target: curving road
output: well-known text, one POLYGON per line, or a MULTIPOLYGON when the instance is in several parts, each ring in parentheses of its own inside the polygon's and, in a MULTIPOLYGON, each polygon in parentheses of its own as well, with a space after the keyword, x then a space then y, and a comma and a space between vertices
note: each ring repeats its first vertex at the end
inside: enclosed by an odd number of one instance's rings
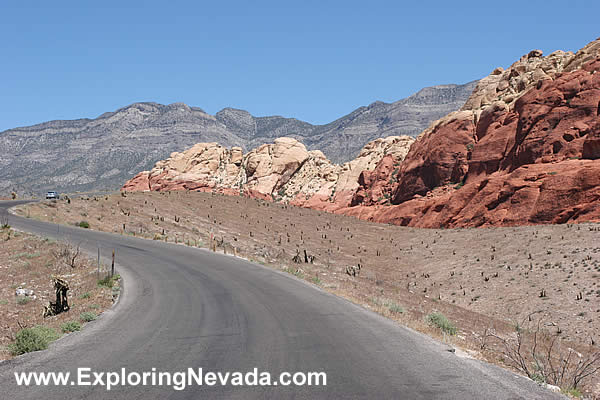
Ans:
MULTIPOLYGON (((94 255, 99 245, 103 257, 109 257, 112 249, 116 248, 119 271, 124 278, 124 292, 118 304, 80 332, 68 336, 54 343, 48 351, 28 354, 0 364, 0 398, 23 399, 168 399, 250 399, 255 398, 292 399, 541 399, 562 398, 525 379, 493 366, 448 352, 445 346, 345 300, 324 292, 291 276, 239 259, 192 248, 57 225, 11 216, 8 221, 13 227, 40 235, 82 243, 82 247, 94 255), (130 371, 181 371, 202 367, 204 371, 268 371, 277 376, 283 371, 323 371, 327 373, 327 386, 254 387, 244 386, 188 386, 184 391, 175 391, 169 387, 118 386, 109 392, 98 386, 81 387, 75 386, 17 387, 13 373, 23 371, 74 371, 79 367, 88 367, 95 371, 119 371, 123 367, 130 371)), ((19 202, 0 202, 0 212, 4 212, 19 202)))

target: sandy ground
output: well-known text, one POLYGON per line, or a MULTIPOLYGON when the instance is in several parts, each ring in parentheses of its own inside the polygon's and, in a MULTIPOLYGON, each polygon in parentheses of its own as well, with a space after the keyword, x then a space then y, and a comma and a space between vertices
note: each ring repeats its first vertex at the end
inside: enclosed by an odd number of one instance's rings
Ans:
POLYGON ((76 244, 75 246, 15 231, 11 229, 0 229, 0 360, 11 358, 8 346, 13 341, 18 330, 39 325, 49 326, 61 333, 61 324, 70 321, 80 321, 80 313, 88 311, 98 315, 111 306, 118 292, 97 285, 97 265, 82 254, 77 255, 71 268, 71 261, 76 253, 76 244), (70 310, 55 316, 43 318, 43 310, 50 300, 55 300, 55 290, 51 280, 51 276, 63 276, 71 286, 68 295, 70 310), (26 300, 14 294, 18 288, 33 290, 33 295, 26 300))
MULTIPOLYGON (((598 350, 593 344, 600 339, 600 224, 594 224, 441 230, 409 228, 365 222, 354 218, 239 197, 182 191, 166 193, 129 193, 40 203, 19 207, 18 214, 28 217, 70 224, 86 222, 94 229, 178 243, 191 246, 214 247, 216 251, 231 253, 286 271, 419 330, 439 337, 480 357, 502 363, 504 359, 484 337, 486 330, 510 335, 516 324, 527 325, 528 315, 534 313, 544 328, 568 347, 576 348, 585 355, 598 350), (433 311, 442 311, 458 328, 458 335, 447 337, 424 322, 424 316, 433 311), (357 276, 347 275, 346 268, 360 264, 362 268, 357 276), (304 251, 316 257, 312 264, 304 262, 304 251), (292 260, 298 251, 301 259, 299 264, 292 260)), ((598 376, 594 376, 587 387, 597 389, 598 376)))

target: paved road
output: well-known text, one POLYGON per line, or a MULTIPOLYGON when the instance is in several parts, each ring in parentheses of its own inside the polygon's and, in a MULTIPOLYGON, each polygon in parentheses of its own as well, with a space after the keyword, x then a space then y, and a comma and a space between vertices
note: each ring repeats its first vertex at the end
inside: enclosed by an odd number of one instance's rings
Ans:
MULTIPOLYGON (((559 397, 522 378, 496 367, 450 353, 445 346, 351 303, 282 273, 238 259, 192 248, 51 224, 10 216, 10 223, 13 227, 38 234, 82 243, 82 247, 93 253, 100 247, 105 258, 115 247, 120 270, 125 279, 124 294, 118 304, 80 332, 55 342, 49 351, 28 354, 0 365, 0 398, 23 399, 105 399, 116 398, 139 399, 250 399, 255 398, 292 399, 547 399, 559 397), (157 370, 173 372, 202 367, 206 371, 250 371, 255 368, 278 375, 283 371, 323 371, 327 373, 327 386, 282 387, 194 386, 178 391, 163 387, 119 387, 107 392, 102 387, 17 387, 13 377, 15 371, 70 371, 74 374, 77 367, 90 367, 94 371, 118 371, 122 368, 138 372, 157 370)), ((16 202, 0 203, 1 212, 16 202)))

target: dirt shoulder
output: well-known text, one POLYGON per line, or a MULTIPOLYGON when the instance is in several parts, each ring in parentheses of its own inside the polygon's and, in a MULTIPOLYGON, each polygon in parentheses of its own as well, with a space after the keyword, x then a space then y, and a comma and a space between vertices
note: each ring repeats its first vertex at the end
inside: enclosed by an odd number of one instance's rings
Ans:
POLYGON ((76 246, 20 232, 4 227, 0 231, 0 360, 12 358, 16 354, 12 348, 20 330, 43 326, 53 329, 54 333, 49 335, 54 339, 62 334, 81 329, 85 323, 94 319, 104 311, 111 307, 118 294, 118 281, 111 287, 98 285, 97 267, 96 263, 77 250, 76 246), (61 277, 69 284, 68 299, 70 309, 55 316, 43 317, 44 308, 50 300, 55 301, 56 295, 52 280, 53 275, 61 277))
MULTIPOLYGON (((515 326, 539 321, 541 328, 561 343, 561 348, 575 349, 583 356, 597 352, 596 341, 600 340, 600 224, 534 226, 511 228, 461 229, 418 229, 371 223, 349 217, 240 197, 180 191, 159 193, 130 193, 38 203, 19 207, 17 213, 27 217, 68 224, 79 224, 93 229, 213 249, 219 252, 231 253, 291 273, 413 328, 429 334, 468 351, 474 356, 510 366, 514 364, 502 351, 503 343, 489 336, 490 332, 511 340, 516 339, 515 326), (447 335, 427 321, 426 316, 439 311, 458 329, 455 335, 447 335), (347 267, 362 266, 356 276, 348 275, 347 267), (304 263, 304 250, 315 258, 313 263, 304 263), (299 263, 292 261, 296 254, 300 254, 299 263)), ((586 381, 587 394, 597 391, 598 375, 593 373, 586 381)))

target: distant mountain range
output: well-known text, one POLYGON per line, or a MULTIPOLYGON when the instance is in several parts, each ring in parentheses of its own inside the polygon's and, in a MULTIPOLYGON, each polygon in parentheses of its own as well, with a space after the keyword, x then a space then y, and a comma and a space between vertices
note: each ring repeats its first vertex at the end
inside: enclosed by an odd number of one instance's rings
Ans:
POLYGON ((63 192, 116 189, 141 170, 150 169, 156 161, 166 158, 171 152, 184 150, 199 142, 217 142, 224 146, 240 146, 246 151, 281 136, 292 137, 304 143, 310 150, 319 149, 334 162, 339 163, 353 159, 366 143, 377 138, 393 135, 417 135, 432 122, 461 107, 474 89, 477 81, 461 85, 442 85, 425 88, 405 99, 392 103, 376 102, 366 107, 360 107, 349 114, 326 125, 315 125, 295 119, 277 116, 255 117, 243 110, 225 108, 213 116, 199 108, 180 103, 165 105, 154 103, 136 103, 112 112, 105 113, 97 118, 47 122, 33 126, 11 129, 0 133, 0 192, 40 193, 46 190, 58 190, 63 192))

